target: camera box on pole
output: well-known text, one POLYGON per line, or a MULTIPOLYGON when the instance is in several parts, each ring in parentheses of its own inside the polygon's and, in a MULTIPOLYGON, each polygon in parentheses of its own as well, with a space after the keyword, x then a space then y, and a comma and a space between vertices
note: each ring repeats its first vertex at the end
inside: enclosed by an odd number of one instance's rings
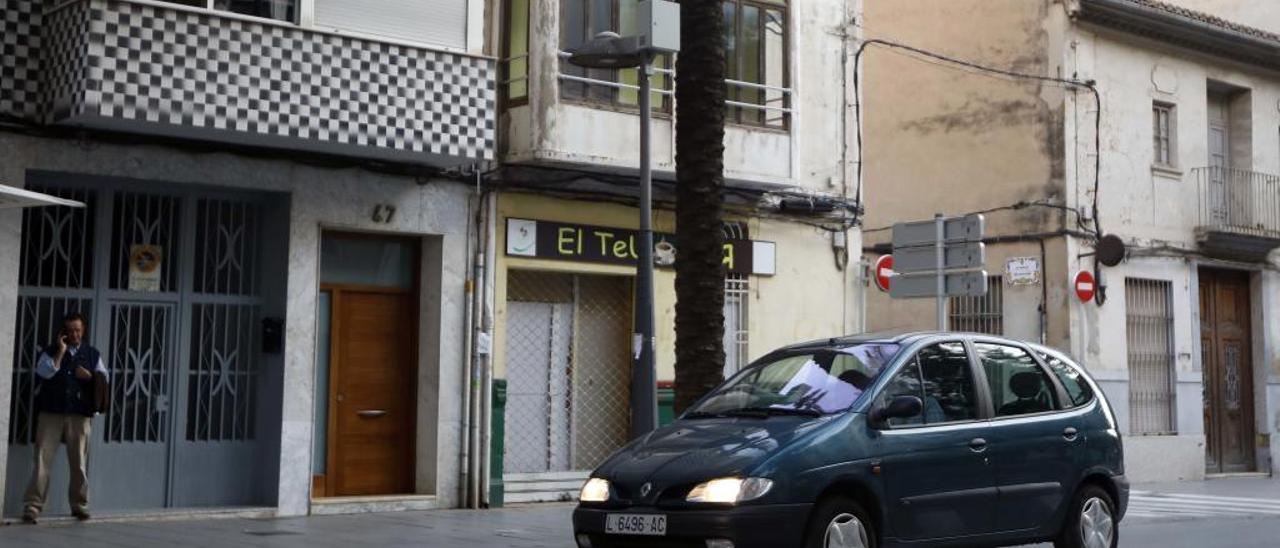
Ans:
POLYGON ((653 54, 673 53, 679 51, 681 38, 680 33, 680 5, 674 2, 663 0, 647 0, 639 4, 637 12, 637 24, 636 33, 639 39, 639 45, 653 54))

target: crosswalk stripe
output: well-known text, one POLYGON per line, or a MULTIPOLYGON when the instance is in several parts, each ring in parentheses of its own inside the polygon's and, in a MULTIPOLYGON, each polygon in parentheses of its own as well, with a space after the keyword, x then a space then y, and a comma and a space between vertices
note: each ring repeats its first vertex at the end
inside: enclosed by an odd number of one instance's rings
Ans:
POLYGON ((1280 516, 1280 500, 1254 498, 1134 491, 1130 498, 1128 516, 1147 518, 1170 517, 1246 516, 1280 516))
POLYGON ((1280 515, 1280 511, 1270 510, 1245 510, 1232 508, 1218 507, 1188 507, 1157 505, 1141 505, 1139 509, 1151 510, 1170 513, 1175 512, 1201 514, 1226 515, 1280 515))
POLYGON ((1215 501, 1229 501, 1270 505, 1280 507, 1280 500, 1272 499, 1219 496, 1175 493, 1161 493, 1145 491, 1133 491, 1130 498, 1161 498, 1215 501))
POLYGON ((1131 499, 1131 504, 1161 504, 1191 506, 1207 506, 1229 508, 1260 510, 1280 511, 1280 505, 1246 503, 1223 501, 1189 500, 1154 498, 1145 498, 1131 499))

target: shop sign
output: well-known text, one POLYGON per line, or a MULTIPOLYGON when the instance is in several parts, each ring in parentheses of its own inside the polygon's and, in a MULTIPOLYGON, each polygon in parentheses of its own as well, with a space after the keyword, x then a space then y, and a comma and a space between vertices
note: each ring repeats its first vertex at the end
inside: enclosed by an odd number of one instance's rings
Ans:
POLYGON ((1007 260, 1005 264, 1005 278, 1009 286, 1017 286, 1036 285, 1041 282, 1041 267, 1038 259, 1034 257, 1015 257, 1007 260))
MULTIPOLYGON (((638 230, 604 227, 547 221, 507 218, 506 241, 506 255, 513 256, 557 260, 615 264, 635 264, 638 257, 637 244, 638 230)), ((724 263, 728 272, 735 274, 772 276, 775 272, 775 244, 771 242, 736 239, 730 239, 724 243, 724 263)), ((654 233, 655 247, 659 247, 658 266, 669 266, 674 260, 662 260, 673 252, 678 259, 679 247, 673 234, 654 233)))

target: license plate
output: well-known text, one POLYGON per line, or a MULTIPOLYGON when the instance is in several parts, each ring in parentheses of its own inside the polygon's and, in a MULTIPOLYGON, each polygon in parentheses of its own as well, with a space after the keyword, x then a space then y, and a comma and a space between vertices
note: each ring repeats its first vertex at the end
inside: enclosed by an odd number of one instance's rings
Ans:
POLYGON ((667 520, 665 515, 649 514, 608 514, 605 520, 605 532, 609 534, 630 535, 641 535, 662 536, 666 535, 667 520))

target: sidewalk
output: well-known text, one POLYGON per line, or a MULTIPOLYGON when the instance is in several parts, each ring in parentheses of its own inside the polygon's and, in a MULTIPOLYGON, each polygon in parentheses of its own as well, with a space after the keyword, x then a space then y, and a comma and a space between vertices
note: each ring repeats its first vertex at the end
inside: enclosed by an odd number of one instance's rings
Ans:
POLYGON ((126 522, 114 521, 80 523, 62 520, 44 522, 36 526, 18 524, 0 527, 0 547, 76 547, 138 548, 183 546, 211 548, 233 546, 290 548, 343 548, 359 546, 467 548, 569 548, 573 546, 570 521, 573 506, 565 504, 541 504, 482 511, 452 510, 270 519, 244 519, 232 518, 199 520, 126 522))

